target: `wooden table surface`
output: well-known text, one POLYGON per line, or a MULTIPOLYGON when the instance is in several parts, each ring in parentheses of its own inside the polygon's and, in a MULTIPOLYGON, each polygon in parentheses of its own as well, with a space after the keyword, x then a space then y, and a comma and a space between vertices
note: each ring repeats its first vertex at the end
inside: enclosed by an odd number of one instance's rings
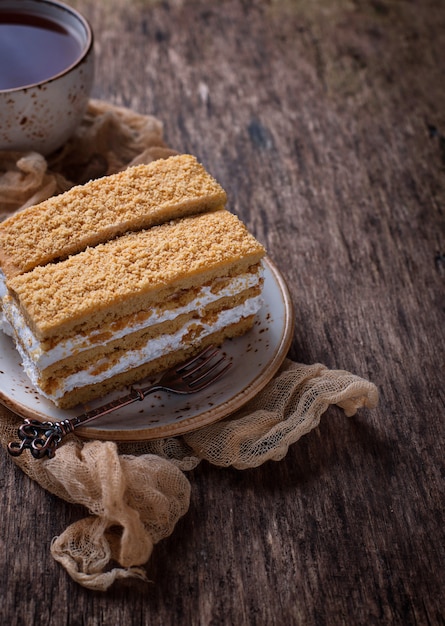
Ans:
POLYGON ((348 419, 336 406, 328 410, 317 428, 294 444, 281 462, 270 462, 253 470, 218 469, 204 463, 188 475, 192 485, 191 507, 171 536, 157 545, 146 569, 151 583, 129 581, 116 584, 108 593, 94 592, 77 585, 49 555, 50 540, 86 512, 52 496, 23 474, 3 452, 0 457, 2 497, 0 543, 1 624, 32 625, 292 625, 445 624, 444 442, 445 266, 445 4, 440 0, 220 0, 72 0, 94 25, 97 63, 94 97, 156 116, 163 122, 167 144, 179 151, 194 153, 226 188, 231 206, 264 245, 288 282, 295 308, 295 329, 290 358, 347 370, 377 384, 380 395, 379 406, 348 419))

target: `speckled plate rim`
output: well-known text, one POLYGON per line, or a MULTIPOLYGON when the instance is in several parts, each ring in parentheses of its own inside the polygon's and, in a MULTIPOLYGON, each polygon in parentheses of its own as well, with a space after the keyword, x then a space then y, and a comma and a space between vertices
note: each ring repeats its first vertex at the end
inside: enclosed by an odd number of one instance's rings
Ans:
MULTIPOLYGON (((121 415, 117 412, 101 418, 93 424, 76 429, 76 434, 87 439, 109 440, 125 442, 138 442, 182 435, 219 421, 237 411, 264 388, 277 372, 287 355, 293 337, 293 306, 287 285, 279 270, 267 256, 264 260, 265 270, 265 284, 264 288, 265 304, 258 326, 242 337, 226 341, 221 347, 233 364, 228 373, 213 386, 202 392, 187 397, 166 393, 155 397, 154 404, 150 405, 150 396, 141 403, 137 402, 125 408, 126 413, 121 415), (176 412, 178 416, 175 422, 156 424, 156 404, 171 413, 176 412), (129 414, 145 413, 145 409, 153 412, 150 419, 142 415, 137 426, 123 427, 129 414), (243 370, 243 357, 255 366, 252 372, 243 370), (152 424, 147 426, 147 419, 152 424)), ((2 388, 2 379, 0 374, 0 402, 19 415, 43 421, 67 418, 82 412, 82 407, 69 410, 54 409, 54 405, 41 398, 43 410, 37 411, 2 388)), ((110 394, 98 402, 102 404, 115 398, 117 394, 110 394)), ((26 390, 29 394, 29 383, 26 390)))

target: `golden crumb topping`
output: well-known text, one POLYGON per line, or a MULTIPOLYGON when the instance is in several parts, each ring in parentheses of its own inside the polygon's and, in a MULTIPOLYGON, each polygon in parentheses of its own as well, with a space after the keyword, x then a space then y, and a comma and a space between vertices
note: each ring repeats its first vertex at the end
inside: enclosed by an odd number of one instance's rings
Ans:
POLYGON ((84 329, 139 310, 170 295, 178 289, 186 289, 217 277, 247 269, 263 257, 265 251, 237 217, 223 208, 212 212, 178 219, 144 230, 125 234, 106 243, 91 247, 60 262, 43 266, 8 280, 7 285, 17 299, 28 323, 40 339, 76 328, 84 329))
POLYGON ((7 278, 26 272, 57 259, 61 259, 128 231, 135 231, 179 217, 217 208, 225 204, 226 195, 223 189, 192 155, 180 155, 155 161, 149 164, 131 167, 117 174, 94 180, 82 186, 77 186, 64 193, 17 213, 0 224, 0 265, 7 278))

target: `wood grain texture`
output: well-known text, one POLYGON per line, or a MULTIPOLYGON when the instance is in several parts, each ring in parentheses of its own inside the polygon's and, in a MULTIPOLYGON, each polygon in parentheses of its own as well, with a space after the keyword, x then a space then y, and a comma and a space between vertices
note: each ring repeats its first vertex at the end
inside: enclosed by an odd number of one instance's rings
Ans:
POLYGON ((120 624, 242 626, 398 624, 443 625, 445 621, 444 477, 445 229, 445 6, 441 0, 414 2, 339 0, 222 0, 216 4, 199 0, 78 0, 71 2, 89 18, 95 31, 97 58, 95 97, 158 116, 164 123, 166 140, 174 149, 195 154, 226 188, 232 208, 262 241, 288 281, 295 307, 295 334, 290 356, 298 361, 349 370, 376 383, 381 396, 378 408, 347 419, 340 410, 330 409, 318 428, 293 446, 284 460, 247 471, 223 470, 203 464, 189 475, 192 485, 192 506, 169 539, 158 544, 146 569, 152 583, 121 583, 104 595, 78 587, 48 555, 51 538, 84 514, 83 509, 56 499, 21 474, 5 454, 1 454, 2 511, 0 577, 2 592, 0 623, 19 625, 99 625, 120 624))

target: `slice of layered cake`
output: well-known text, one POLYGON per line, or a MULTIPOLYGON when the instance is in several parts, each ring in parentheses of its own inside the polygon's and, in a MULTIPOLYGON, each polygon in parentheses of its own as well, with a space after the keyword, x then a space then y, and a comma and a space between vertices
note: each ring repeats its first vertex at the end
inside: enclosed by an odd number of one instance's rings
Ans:
POLYGON ((180 362, 210 343, 220 344, 227 338, 242 334, 251 328, 261 304, 263 248, 247 230, 237 217, 224 208, 225 193, 215 180, 190 155, 181 155, 96 180, 22 212, 0 224, 0 263, 3 271, 2 304, 5 326, 13 337, 25 370, 36 389, 60 407, 68 408, 101 396, 110 391, 131 384, 180 362))

